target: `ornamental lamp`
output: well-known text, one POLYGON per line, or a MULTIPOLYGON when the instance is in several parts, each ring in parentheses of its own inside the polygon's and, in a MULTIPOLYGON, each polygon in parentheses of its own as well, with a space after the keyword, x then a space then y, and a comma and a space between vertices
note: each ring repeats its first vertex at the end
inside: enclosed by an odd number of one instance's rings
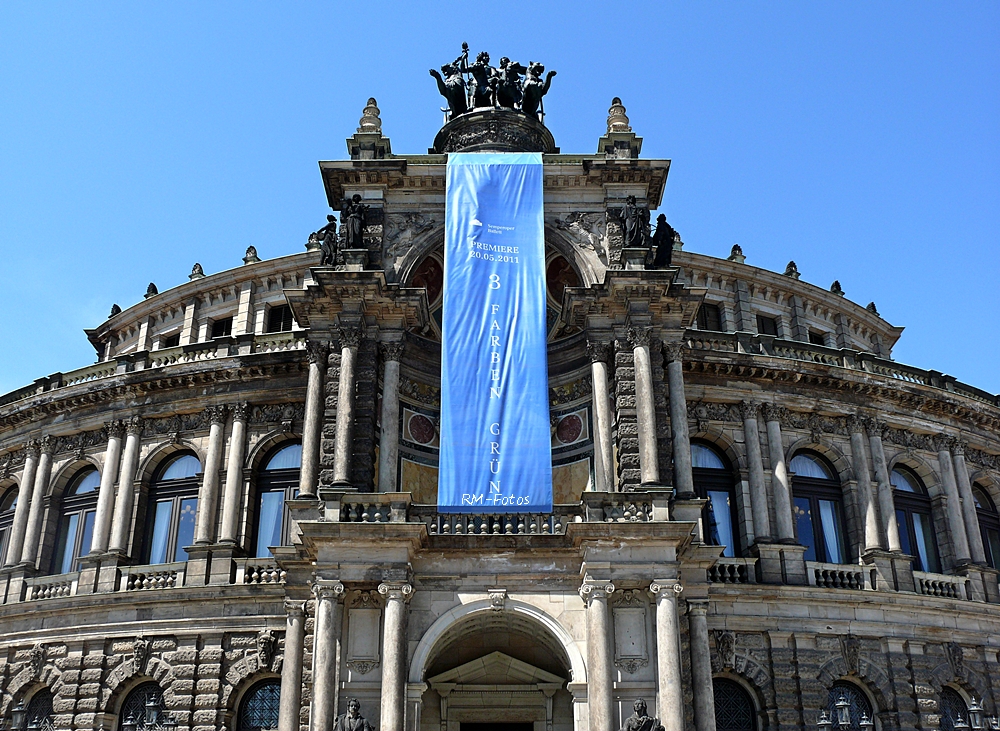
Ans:
POLYGON ((850 713, 850 702, 845 695, 841 694, 839 699, 835 705, 837 722, 838 726, 845 728, 849 728, 851 724, 850 713))
POLYGON ((953 727, 956 731, 969 731, 970 727, 960 714, 954 722, 953 727))
POLYGON ((16 731, 23 731, 26 723, 26 708, 22 699, 12 710, 12 728, 16 731))
POLYGON ((1000 720, 997 716, 987 717, 986 721, 990 730, 991 731, 1000 731, 1000 720))
POLYGON ((861 730, 862 731, 873 731, 874 727, 874 723, 869 718, 866 713, 862 713, 859 725, 861 730))
POLYGON ((122 724, 121 729, 123 731, 137 731, 138 723, 133 713, 129 715, 127 720, 122 724))
POLYGON ((817 729, 820 731, 830 731, 832 727, 832 723, 829 714, 826 710, 821 710, 817 723, 817 729))
POLYGON ((147 698, 144 708, 144 723, 148 726, 153 726, 159 721, 159 699, 150 694, 147 698))
POLYGON ((982 731, 984 728, 984 715, 982 707, 974 695, 967 707, 970 728, 976 731, 982 731))

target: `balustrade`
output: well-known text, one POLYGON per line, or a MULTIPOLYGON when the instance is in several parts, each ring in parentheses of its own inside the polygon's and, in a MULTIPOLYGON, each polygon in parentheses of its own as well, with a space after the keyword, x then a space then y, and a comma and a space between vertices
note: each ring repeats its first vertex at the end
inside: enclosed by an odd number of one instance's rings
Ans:
POLYGON ((972 598, 969 589, 969 580, 964 577, 934 573, 914 571, 913 574, 918 593, 929 596, 966 600, 972 598))
POLYGON ((177 588, 183 586, 186 561, 173 563, 148 566, 138 566, 128 567, 122 574, 119 591, 135 591, 177 588))

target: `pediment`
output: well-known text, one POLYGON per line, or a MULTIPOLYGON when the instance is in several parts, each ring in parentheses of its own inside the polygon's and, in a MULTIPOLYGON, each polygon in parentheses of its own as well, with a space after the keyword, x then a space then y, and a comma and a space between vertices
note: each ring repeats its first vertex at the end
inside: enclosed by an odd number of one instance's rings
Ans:
POLYGON ((491 653, 428 679, 432 686, 439 684, 484 685, 564 684, 566 679, 524 662, 498 651, 491 653))

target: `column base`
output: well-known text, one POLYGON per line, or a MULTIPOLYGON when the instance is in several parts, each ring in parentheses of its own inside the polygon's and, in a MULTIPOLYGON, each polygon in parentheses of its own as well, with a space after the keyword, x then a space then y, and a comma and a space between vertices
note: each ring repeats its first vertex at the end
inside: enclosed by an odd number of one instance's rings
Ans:
POLYGON ((969 591, 971 595, 969 600, 992 603, 1000 603, 1000 586, 998 586, 998 578, 1000 572, 987 566, 973 564, 969 564, 955 568, 955 573, 969 579, 969 591))
POLYGON ((101 556, 101 561, 96 584, 95 593, 110 593, 118 590, 121 580, 121 566, 127 564, 128 558, 125 554, 117 552, 110 552, 101 556))
POLYGON ((203 586, 209 583, 212 546, 204 544, 185 547, 188 557, 184 575, 184 586, 203 586))
POLYGON ((210 569, 208 580, 209 585, 226 585, 235 583, 237 574, 237 558, 241 558, 245 555, 244 551, 233 543, 222 543, 211 546, 210 569))
POLYGON ((77 595, 92 594, 97 591, 98 580, 100 573, 100 567, 103 554, 92 554, 79 558, 80 567, 81 565, 77 589, 77 595))
POLYGON ((766 543, 759 541, 749 548, 751 555, 757 557, 757 583, 772 584, 809 585, 808 577, 804 558, 804 554, 807 549, 803 546, 780 543, 766 543))

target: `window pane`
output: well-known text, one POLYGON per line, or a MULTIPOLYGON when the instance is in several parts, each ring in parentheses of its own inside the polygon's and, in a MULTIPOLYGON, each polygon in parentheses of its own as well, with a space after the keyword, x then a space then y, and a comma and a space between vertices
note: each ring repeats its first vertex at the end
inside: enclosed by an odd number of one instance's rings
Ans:
POLYGON ((834 479, 825 465, 815 457, 807 454, 796 454, 789 463, 789 469, 800 477, 806 477, 818 479, 830 480, 834 479))
POLYGON ((6 551, 9 532, 8 528, 0 528, 0 564, 6 563, 6 551))
POLYGON ((199 460, 192 455, 182 455, 171 462, 159 478, 161 480, 169 480, 193 477, 201 471, 201 465, 199 460))
POLYGON ((722 556, 731 557, 735 556, 734 548, 735 544, 733 527, 731 517, 732 513, 730 503, 731 497, 729 493, 724 491, 708 491, 709 505, 709 512, 712 517, 711 522, 713 531, 712 536, 712 541, 714 545, 726 546, 722 556))
POLYGON ((156 503, 149 560, 150 564, 166 563, 167 540, 170 526, 172 509, 172 500, 163 500, 156 503))
POLYGON ((835 502, 827 500, 818 500, 826 554, 826 561, 830 563, 845 563, 845 557, 843 549, 842 533, 838 506, 835 502))
POLYGON ((702 444, 695 443, 691 445, 692 463, 692 467, 704 469, 726 469, 726 465, 719 455, 710 448, 702 444))
POLYGON ((187 555, 184 548, 193 544, 193 540, 195 525, 195 519, 197 508, 197 498, 189 498, 181 501, 180 506, 180 512, 177 530, 177 541, 174 554, 174 561, 183 561, 187 560, 187 555))
POLYGON ((72 570, 74 557, 73 553, 77 534, 79 519, 79 512, 64 518, 61 534, 59 553, 59 561, 57 573, 67 573, 72 570))
POLYGON ((100 484, 100 473, 95 469, 91 468, 85 472, 78 475, 74 478, 72 487, 68 492, 69 495, 77 495, 92 492, 98 488, 100 484))
POLYGON ((256 558, 265 558, 271 555, 267 547, 281 545, 281 529, 284 495, 284 491, 262 492, 260 501, 256 553, 256 558))
POLYGON ((804 560, 809 561, 818 561, 815 546, 815 536, 814 534, 810 500, 808 498, 796 497, 794 500, 794 505, 793 512, 795 516, 798 539, 799 543, 807 548, 804 556, 804 560))
POLYGON ((907 555, 914 556, 914 553, 905 511, 898 509, 896 511, 896 517, 901 547, 902 551, 907 555))
POLYGON ((84 519, 79 551, 77 557, 87 555, 91 547, 96 511, 88 511, 84 513, 84 519))
POLYGON ((302 449, 301 444, 289 444, 281 449, 270 458, 264 470, 297 469, 301 466, 301 457, 302 449))
POLYGON ((936 553, 930 517, 919 513, 912 513, 917 552, 923 571, 940 572, 940 568, 936 553))
POLYGON ((907 492, 921 494, 923 493, 916 481, 912 476, 901 470, 893 469, 890 475, 890 482, 895 489, 907 492))
POLYGON ((1000 558, 1000 531, 988 529, 985 531, 986 537, 985 545, 987 549, 987 559, 990 566, 996 569, 1000 558))

